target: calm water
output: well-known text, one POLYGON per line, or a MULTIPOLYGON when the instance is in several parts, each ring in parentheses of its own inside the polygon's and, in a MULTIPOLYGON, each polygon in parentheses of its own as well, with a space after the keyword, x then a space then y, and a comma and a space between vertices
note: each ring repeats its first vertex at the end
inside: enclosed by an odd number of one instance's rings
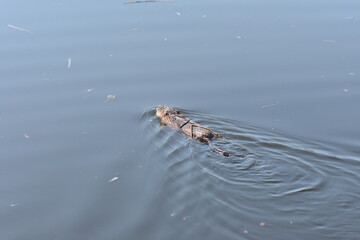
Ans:
POLYGON ((356 0, 276 1, 197 1, 183 0, 170 3, 144 3, 122 4, 127 1, 71 1, 67 0, 39 1, 1 1, 0 28, 0 238, 13 240, 32 239, 76 240, 131 239, 255 239, 358 239, 360 220, 360 126, 360 2, 356 0), (172 129, 159 126, 159 121, 154 115, 154 105, 165 104, 178 107, 190 118, 215 130, 225 137, 214 144, 232 153, 230 159, 213 154, 206 145, 188 139, 172 129))

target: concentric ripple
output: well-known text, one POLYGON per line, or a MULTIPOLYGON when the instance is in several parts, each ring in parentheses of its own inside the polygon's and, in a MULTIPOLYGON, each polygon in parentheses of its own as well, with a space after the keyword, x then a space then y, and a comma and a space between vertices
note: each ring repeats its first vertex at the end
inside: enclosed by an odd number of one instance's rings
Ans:
POLYGON ((282 234, 271 239, 295 239, 308 236, 314 237, 318 236, 341 237, 346 233, 340 226, 335 233, 329 227, 336 228, 337 215, 350 215, 344 221, 348 231, 358 231, 350 221, 360 214, 360 206, 354 199, 360 197, 356 184, 360 183, 358 173, 360 169, 359 158, 342 153, 354 151, 353 149, 336 151, 330 144, 320 143, 301 139, 238 122, 198 113, 182 110, 185 115, 197 122, 218 132, 224 139, 215 140, 215 145, 231 153, 229 158, 218 155, 211 151, 207 145, 187 138, 177 131, 168 127, 160 127, 159 121, 151 108, 141 116, 142 121, 147 123, 145 129, 150 142, 152 142, 155 156, 166 169, 163 178, 162 191, 167 197, 169 205, 174 209, 173 216, 192 223, 184 229, 178 222, 169 223, 173 234, 180 234, 185 239, 189 239, 199 231, 207 231, 209 239, 237 239, 241 236, 251 239, 267 239, 269 228, 273 234, 275 229, 282 234))

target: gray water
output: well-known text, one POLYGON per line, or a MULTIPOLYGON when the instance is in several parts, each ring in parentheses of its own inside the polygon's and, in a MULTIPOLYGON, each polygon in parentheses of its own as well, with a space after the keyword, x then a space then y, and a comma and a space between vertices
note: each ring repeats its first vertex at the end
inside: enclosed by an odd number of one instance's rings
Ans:
POLYGON ((360 51, 360 1, 202 1, 186 1, 122 4, 127 1, 26 1, 14 0, 0 2, 0 40, 0 239, 85 239, 89 240, 116 239, 358 239, 360 219, 360 149, 359 73, 360 51), (231 157, 225 158, 210 151, 207 145, 188 139, 169 127, 161 127, 153 109, 158 103, 177 107, 188 117, 220 133, 225 138, 216 140, 214 144, 231 153, 231 157))

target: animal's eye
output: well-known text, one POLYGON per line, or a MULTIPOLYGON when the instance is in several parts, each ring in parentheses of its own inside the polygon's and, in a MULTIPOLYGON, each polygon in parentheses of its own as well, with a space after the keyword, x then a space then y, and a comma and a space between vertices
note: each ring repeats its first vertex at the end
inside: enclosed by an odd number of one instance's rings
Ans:
POLYGON ((178 111, 175 112, 178 114, 180 114, 180 112, 178 111))
POLYGON ((168 111, 167 113, 166 111, 165 115, 169 115, 168 111))

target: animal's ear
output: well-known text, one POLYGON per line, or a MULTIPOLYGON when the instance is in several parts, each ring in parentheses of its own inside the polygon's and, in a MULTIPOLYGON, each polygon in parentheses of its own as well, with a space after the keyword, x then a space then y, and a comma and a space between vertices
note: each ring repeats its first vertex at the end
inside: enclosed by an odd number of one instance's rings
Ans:
POLYGON ((166 126, 167 124, 162 121, 160 121, 160 126, 166 126))

